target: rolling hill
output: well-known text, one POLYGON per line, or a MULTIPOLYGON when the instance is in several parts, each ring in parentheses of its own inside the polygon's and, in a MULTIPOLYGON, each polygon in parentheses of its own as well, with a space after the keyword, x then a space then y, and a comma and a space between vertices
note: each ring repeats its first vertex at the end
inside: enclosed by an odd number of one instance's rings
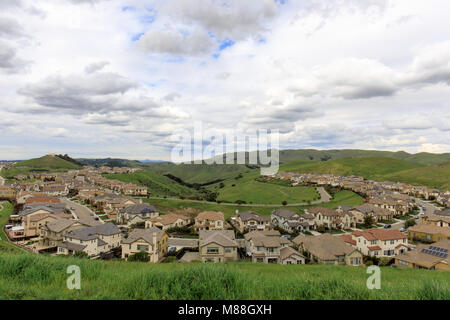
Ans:
POLYGON ((415 185, 424 185, 433 188, 450 188, 450 163, 431 165, 425 165, 409 161, 386 158, 373 157, 371 158, 352 158, 333 160, 322 162, 295 161, 280 165, 280 171, 291 171, 301 173, 324 173, 340 175, 357 175, 366 178, 380 181, 384 180, 389 181, 409 183, 415 185))
POLYGON ((42 157, 23 161, 21 161, 15 164, 14 167, 19 168, 44 169, 80 169, 81 166, 67 160, 63 159, 58 156, 54 155, 47 155, 42 157))

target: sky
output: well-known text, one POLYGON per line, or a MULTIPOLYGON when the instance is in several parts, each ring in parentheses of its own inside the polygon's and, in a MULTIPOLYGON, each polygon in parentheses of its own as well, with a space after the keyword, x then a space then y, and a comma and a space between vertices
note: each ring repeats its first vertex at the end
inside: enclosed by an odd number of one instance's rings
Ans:
POLYGON ((204 128, 224 132, 263 129, 280 130, 280 149, 361 149, 441 153, 450 152, 450 29, 448 25, 450 2, 446 0, 301 0, 232 0, 226 1, 204 0, 0 0, 0 160, 26 159, 50 153, 66 153, 76 158, 118 157, 122 158, 170 160, 170 151, 176 143, 171 136, 178 130, 191 128, 195 122, 201 122, 204 128))

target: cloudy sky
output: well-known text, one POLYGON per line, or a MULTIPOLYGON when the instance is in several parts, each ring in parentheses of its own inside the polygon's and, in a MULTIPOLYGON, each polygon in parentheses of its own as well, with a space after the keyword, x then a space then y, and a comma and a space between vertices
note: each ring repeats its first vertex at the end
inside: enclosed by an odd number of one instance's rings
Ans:
POLYGON ((171 135, 176 129, 192 127, 194 122, 201 121, 204 127, 220 130, 279 129, 281 148, 352 148, 418 152, 450 152, 450 31, 449 24, 450 4, 449 0, 301 0, 156 0, 0 0, 0 159, 25 159, 49 153, 68 153, 75 157, 119 157, 137 159, 170 159, 171 135))

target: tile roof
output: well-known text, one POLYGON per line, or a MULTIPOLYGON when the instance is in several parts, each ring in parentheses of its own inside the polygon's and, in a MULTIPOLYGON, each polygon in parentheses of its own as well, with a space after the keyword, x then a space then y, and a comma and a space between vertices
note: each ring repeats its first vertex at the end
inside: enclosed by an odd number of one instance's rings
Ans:
POLYGON ((201 247, 206 245, 210 243, 216 243, 222 246, 227 247, 239 247, 235 239, 234 230, 201 230, 199 233, 199 246, 201 247))

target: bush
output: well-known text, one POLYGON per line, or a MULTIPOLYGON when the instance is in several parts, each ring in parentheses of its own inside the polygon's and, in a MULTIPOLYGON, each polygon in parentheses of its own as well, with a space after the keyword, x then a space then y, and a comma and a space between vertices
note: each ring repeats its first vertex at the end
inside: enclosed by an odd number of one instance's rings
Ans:
POLYGON ((128 257, 128 261, 146 262, 149 262, 150 260, 149 254, 146 252, 142 251, 131 255, 128 257))
POLYGON ((405 229, 406 229, 415 225, 416 225, 416 223, 414 219, 408 219, 410 220, 406 220, 404 224, 405 229))
POLYGON ((325 233, 326 230, 324 226, 322 225, 317 227, 317 231, 321 233, 325 233))
POLYGON ((287 205, 287 201, 285 199, 283 202, 282 200, 282 205, 285 206, 287 205))
POLYGON ((169 256, 162 262, 166 263, 170 263, 177 262, 177 260, 176 256, 169 256))
POLYGON ((83 251, 78 251, 74 253, 74 257, 82 259, 88 259, 89 257, 87 253, 83 251))
POLYGON ((367 260, 365 263, 366 266, 372 266, 373 265, 373 261, 371 260, 367 260))

